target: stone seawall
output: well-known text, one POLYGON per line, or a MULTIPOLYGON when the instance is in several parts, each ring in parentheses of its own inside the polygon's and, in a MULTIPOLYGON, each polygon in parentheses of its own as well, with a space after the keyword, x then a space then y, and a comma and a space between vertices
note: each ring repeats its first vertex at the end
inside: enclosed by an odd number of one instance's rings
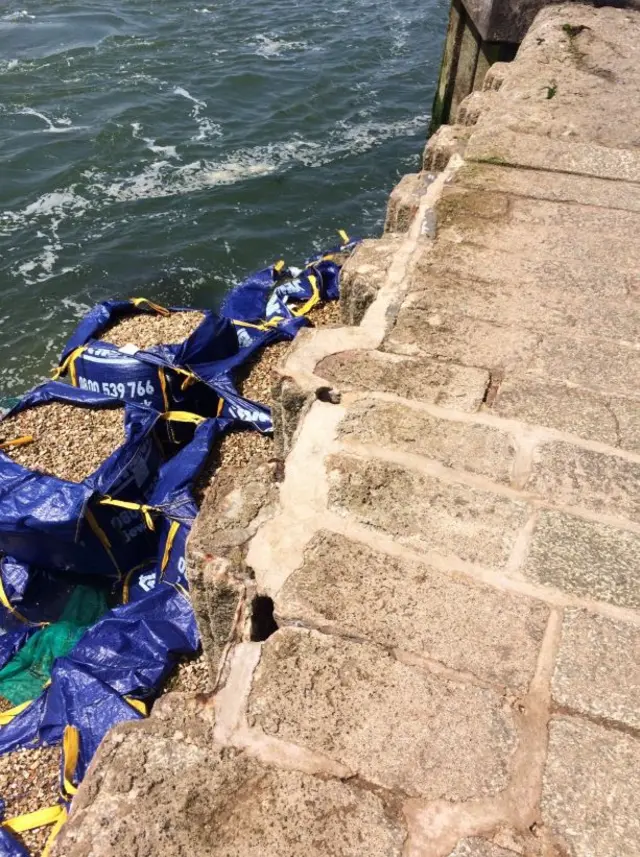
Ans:
POLYGON ((391 196, 385 235, 363 243, 345 268, 342 285, 343 327, 302 331, 274 381, 277 447, 286 462, 278 484, 261 479, 232 495, 209 518, 210 533, 234 531, 242 555, 192 544, 192 572, 215 687, 210 695, 167 694, 145 723, 118 727, 105 739, 56 846, 57 857, 187 857, 633 857, 640 841, 640 244, 640 63, 640 13, 569 3, 540 12, 513 62, 491 66, 482 89, 461 103, 453 126, 444 126, 427 144, 424 172, 404 178, 391 196))

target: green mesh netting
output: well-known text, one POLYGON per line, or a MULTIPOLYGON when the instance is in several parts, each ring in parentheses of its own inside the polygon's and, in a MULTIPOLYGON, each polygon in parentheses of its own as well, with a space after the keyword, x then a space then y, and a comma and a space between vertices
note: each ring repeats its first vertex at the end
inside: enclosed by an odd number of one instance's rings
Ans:
POLYGON ((55 660, 69 653, 85 631, 94 624, 107 609, 106 599, 103 593, 90 587, 79 585, 72 592, 60 619, 36 632, 4 668, 0 672, 0 695, 15 706, 38 697, 50 677, 52 667, 55 660))

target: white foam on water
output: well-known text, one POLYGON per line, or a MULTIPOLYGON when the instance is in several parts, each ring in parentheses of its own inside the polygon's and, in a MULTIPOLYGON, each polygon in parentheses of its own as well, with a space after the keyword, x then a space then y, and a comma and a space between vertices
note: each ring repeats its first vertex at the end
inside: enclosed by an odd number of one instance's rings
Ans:
POLYGON ((307 42, 301 41, 288 41, 284 39, 273 38, 265 34, 259 34, 255 37, 254 48, 255 46, 254 54, 268 59, 281 56, 289 52, 316 51, 322 49, 318 46, 310 46, 307 42))
POLYGON ((18 68, 19 64, 19 60, 14 58, 15 59, 4 60, 0 60, 0 73, 10 72, 18 68))
POLYGON ((18 22, 28 20, 35 20, 36 16, 31 14, 27 10, 15 11, 17 12, 10 13, 0 18, 0 21, 7 22, 18 22))
POLYGON ((192 102, 194 106, 191 111, 190 115, 198 127, 197 133, 191 136, 191 140, 195 142, 201 142, 209 139, 213 137, 218 137, 222 136, 222 127, 209 118, 202 115, 202 110, 207 107, 207 103, 194 97, 184 87, 175 87, 173 91, 176 94, 192 102))
POLYGON ((192 96, 185 88, 179 86, 174 88, 173 92, 177 95, 181 96, 202 107, 207 107, 206 102, 200 100, 192 96))
POLYGON ((176 147, 171 145, 163 146, 157 144, 155 139, 142 136, 142 126, 140 122, 131 123, 133 138, 140 140, 145 143, 148 149, 155 154, 159 154, 165 157, 174 158, 180 160, 176 147))
POLYGON ((46 124, 48 128, 42 129, 42 133, 64 133, 77 129, 72 125, 72 121, 67 117, 62 117, 52 121, 44 114, 29 107, 25 107, 17 111, 17 115, 28 115, 36 117, 43 120, 46 124))

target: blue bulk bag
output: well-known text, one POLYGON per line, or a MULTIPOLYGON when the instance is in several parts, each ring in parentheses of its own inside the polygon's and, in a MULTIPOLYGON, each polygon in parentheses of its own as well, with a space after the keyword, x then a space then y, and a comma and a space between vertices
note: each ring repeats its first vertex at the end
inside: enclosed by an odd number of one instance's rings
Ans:
POLYGON ((22 563, 66 572, 119 578, 133 567, 149 560, 155 553, 158 539, 149 530, 140 512, 117 506, 122 501, 142 505, 156 477, 162 458, 160 447, 154 437, 154 429, 161 415, 149 408, 132 404, 125 405, 113 399, 73 388, 58 382, 47 382, 26 395, 7 417, 40 404, 59 402, 81 407, 122 408, 126 441, 109 456, 97 470, 82 482, 76 483, 25 468, 0 451, 0 551, 22 563))
POLYGON ((59 620, 70 594, 78 583, 47 569, 33 568, 26 564, 6 556, 0 558, 0 633, 27 626, 37 627, 59 620))
POLYGON ((141 298, 107 301, 94 307, 79 324, 63 350, 55 377, 68 375, 72 385, 96 393, 146 405, 162 412, 177 408, 195 410, 190 401, 189 387, 195 380, 190 369, 192 365, 225 359, 238 352, 238 343, 233 324, 209 310, 180 307, 165 308, 141 298), (169 343, 139 350, 127 347, 120 347, 100 339, 100 335, 118 320, 137 314, 152 313, 163 315, 194 311, 203 313, 204 318, 194 332, 181 343, 169 343))

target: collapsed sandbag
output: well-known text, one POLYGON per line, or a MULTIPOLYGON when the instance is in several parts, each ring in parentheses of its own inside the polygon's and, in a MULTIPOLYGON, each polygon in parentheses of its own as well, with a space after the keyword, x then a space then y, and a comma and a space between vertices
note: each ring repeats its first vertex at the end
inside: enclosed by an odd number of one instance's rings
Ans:
POLYGON ((231 357, 239 350, 234 325, 210 311, 178 307, 165 308, 144 299, 139 299, 106 301, 94 307, 79 324, 63 350, 56 377, 67 376, 72 385, 94 393, 144 404, 162 412, 178 408, 198 412, 204 407, 216 408, 206 400, 211 400, 211 390, 193 388, 198 382, 190 367, 203 363, 208 364, 231 357), (200 408, 193 404, 202 399, 200 408))
POLYGON ((339 299, 339 281, 341 266, 359 241, 340 232, 344 244, 309 258, 301 269, 285 266, 282 261, 253 274, 229 292, 222 304, 221 315, 233 320, 265 326, 277 326, 295 335, 300 327, 308 322, 303 319, 313 307, 322 302, 339 299))
POLYGON ((120 578, 134 567, 150 560, 155 554, 157 540, 147 526, 141 512, 117 505, 123 501, 141 505, 153 485, 163 456, 153 432, 160 415, 156 411, 73 388, 57 382, 47 382, 28 394, 0 423, 0 551, 22 563, 64 572, 120 578), (90 420, 90 435, 81 442, 74 436, 74 426, 80 425, 90 410, 116 418, 102 436, 90 420), (32 411, 51 405, 62 407, 53 424, 31 420, 32 411), (102 441, 112 445, 114 437, 122 437, 123 441, 103 457, 102 441), (24 424, 30 425, 35 434, 22 437, 16 435, 24 424), (38 467, 20 461, 38 462, 40 442, 44 463, 38 467), (59 468, 60 475, 44 471, 59 468), (64 455, 56 456, 56 449, 64 449, 64 455), (96 469, 86 474, 100 460, 96 469))
POLYGON ((214 443, 231 425, 228 420, 214 419, 201 422, 196 428, 192 442, 160 468, 158 479, 148 499, 155 514, 163 513, 163 519, 156 522, 160 535, 156 560, 128 575, 123 588, 124 603, 108 611, 88 630, 65 656, 57 659, 51 671, 51 682, 41 695, 13 717, 0 731, 0 755, 29 743, 57 744, 72 726, 78 747, 73 768, 76 782, 81 780, 104 735, 116 723, 141 717, 173 667, 178 656, 196 653, 200 644, 193 609, 188 596, 185 569, 186 539, 198 510, 193 498, 193 485, 208 457, 214 443))

